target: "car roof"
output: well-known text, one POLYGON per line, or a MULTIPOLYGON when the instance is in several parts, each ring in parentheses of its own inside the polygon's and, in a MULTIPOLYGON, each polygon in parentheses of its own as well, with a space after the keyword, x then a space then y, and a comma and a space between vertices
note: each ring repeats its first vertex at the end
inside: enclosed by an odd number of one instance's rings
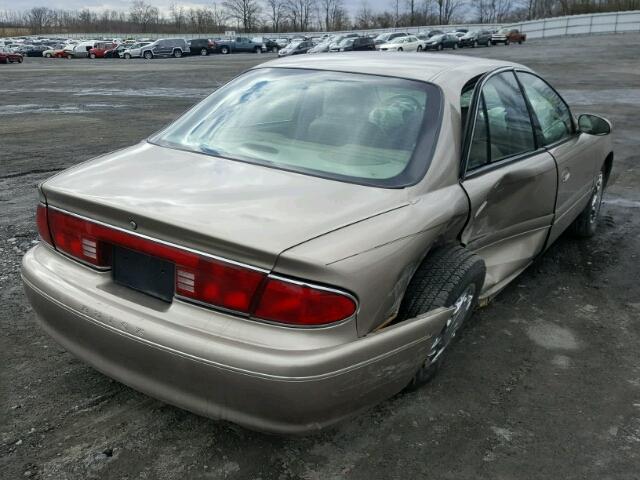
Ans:
POLYGON ((405 53, 401 55, 386 55, 379 52, 346 52, 340 55, 330 54, 318 54, 308 57, 304 55, 286 57, 261 64, 253 68, 262 68, 266 67, 310 69, 390 76, 414 80, 427 81, 439 84, 449 83, 453 77, 467 80, 485 72, 504 67, 513 66, 521 68, 526 68, 521 65, 511 62, 458 55, 418 53, 405 53))

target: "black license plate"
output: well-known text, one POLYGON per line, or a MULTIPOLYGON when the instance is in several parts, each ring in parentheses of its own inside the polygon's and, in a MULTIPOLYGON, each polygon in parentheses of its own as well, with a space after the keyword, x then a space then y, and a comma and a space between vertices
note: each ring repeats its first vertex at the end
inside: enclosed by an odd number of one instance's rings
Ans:
POLYGON ((121 247, 113 247, 113 278, 116 283, 142 292, 167 302, 171 302, 174 295, 175 267, 174 263, 121 247))

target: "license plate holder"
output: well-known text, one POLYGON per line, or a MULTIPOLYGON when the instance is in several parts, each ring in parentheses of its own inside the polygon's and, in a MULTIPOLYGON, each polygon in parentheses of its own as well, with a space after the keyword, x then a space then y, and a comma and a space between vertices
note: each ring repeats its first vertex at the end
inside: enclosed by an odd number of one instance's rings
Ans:
POLYGON ((126 248, 114 246, 113 251, 113 279, 115 283, 137 290, 166 302, 171 302, 174 296, 175 282, 175 265, 171 262, 126 248))

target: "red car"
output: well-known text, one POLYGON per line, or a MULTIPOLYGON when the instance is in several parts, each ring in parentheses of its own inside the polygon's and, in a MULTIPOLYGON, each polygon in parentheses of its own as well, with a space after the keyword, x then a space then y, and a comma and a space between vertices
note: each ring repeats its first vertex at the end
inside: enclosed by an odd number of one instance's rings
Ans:
POLYGON ((0 47, 0 63, 15 63, 13 62, 22 63, 23 61, 23 54, 15 53, 9 49, 5 47, 0 47))
POLYGON ((89 49, 89 56, 91 59, 100 58, 105 58, 106 52, 115 49, 118 45, 112 42, 106 42, 102 43, 98 43, 94 48, 89 49))

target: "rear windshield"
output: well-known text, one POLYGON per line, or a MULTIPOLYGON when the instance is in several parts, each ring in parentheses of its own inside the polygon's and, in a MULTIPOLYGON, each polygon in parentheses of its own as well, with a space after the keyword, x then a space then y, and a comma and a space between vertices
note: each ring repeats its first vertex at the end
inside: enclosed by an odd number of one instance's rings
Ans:
POLYGON ((417 182, 427 169, 440 121, 441 95, 439 89, 431 84, 395 78, 337 72, 278 68, 262 68, 245 73, 214 93, 166 129, 149 140, 155 144, 324 177, 378 186, 399 187, 417 182))

